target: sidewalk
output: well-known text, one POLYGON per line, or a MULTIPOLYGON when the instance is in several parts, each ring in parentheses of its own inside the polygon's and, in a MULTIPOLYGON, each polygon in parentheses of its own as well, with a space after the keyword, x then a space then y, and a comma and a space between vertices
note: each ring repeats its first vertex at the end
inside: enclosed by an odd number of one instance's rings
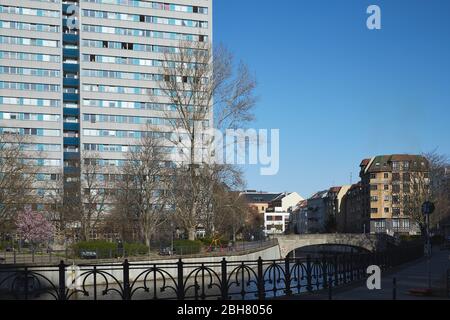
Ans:
POLYGON ((333 294, 333 300, 393 300, 393 278, 397 278, 397 300, 445 300, 450 299, 444 296, 446 287, 446 280, 445 278, 446 272, 450 267, 450 251, 445 251, 435 250, 430 265, 431 272, 432 288, 440 295, 432 297, 417 297, 409 294, 409 290, 419 288, 428 288, 427 260, 425 258, 415 262, 402 266, 395 270, 385 273, 382 277, 382 289, 372 291, 368 290, 365 283, 360 284, 356 287, 337 290, 333 294))

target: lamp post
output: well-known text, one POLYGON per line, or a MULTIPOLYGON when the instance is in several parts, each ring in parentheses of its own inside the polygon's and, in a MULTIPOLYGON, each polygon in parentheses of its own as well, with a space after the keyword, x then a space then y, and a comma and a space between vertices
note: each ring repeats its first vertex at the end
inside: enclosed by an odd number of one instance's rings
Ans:
POLYGON ((171 231, 171 250, 170 254, 173 255, 174 251, 174 235, 175 229, 174 231, 174 226, 173 222, 170 223, 171 231))
POLYGON ((431 247, 430 226, 430 216, 435 210, 435 206, 432 202, 428 201, 426 201, 422 206, 422 212, 425 217, 425 221, 426 243, 427 265, 428 287, 428 289, 431 289, 431 263, 432 251, 431 247))

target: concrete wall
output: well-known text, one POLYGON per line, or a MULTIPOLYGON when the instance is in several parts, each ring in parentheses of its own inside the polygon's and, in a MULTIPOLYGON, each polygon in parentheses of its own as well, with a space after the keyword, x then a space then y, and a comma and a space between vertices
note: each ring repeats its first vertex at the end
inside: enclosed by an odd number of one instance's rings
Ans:
MULTIPOLYGON (((221 262, 224 258, 231 264, 227 271, 231 272, 243 261, 253 262, 256 269, 256 262, 260 257, 264 260, 270 260, 281 259, 279 245, 274 246, 257 252, 250 253, 243 255, 220 257, 213 257, 191 258, 182 260, 186 265, 183 272, 185 277, 203 264, 207 267, 211 267, 211 271, 219 275, 221 274, 221 262)), ((153 265, 163 270, 165 279, 170 281, 170 276, 176 280, 178 275, 177 266, 178 259, 167 259, 165 260, 146 261, 137 263, 131 263, 129 273, 130 283, 143 281, 145 276, 151 269, 153 265)), ((101 285, 107 283, 114 286, 118 283, 122 285, 123 279, 123 270, 121 262, 116 264, 111 264, 106 266, 98 265, 97 270, 105 273, 103 278, 102 274, 97 274, 97 284, 101 285)), ((85 281, 85 286, 92 286, 95 278, 91 275, 86 278, 82 273, 91 272, 95 266, 84 266, 79 269, 75 265, 67 268, 66 275, 66 285, 71 283, 74 277, 81 279, 77 286, 80 290, 82 285, 82 281, 85 281)), ((54 284, 58 286, 59 278, 58 267, 52 267, 50 268, 30 268, 34 272, 48 279, 48 281, 39 278, 45 286, 49 281, 54 284)), ((0 283, 5 277, 7 273, 0 273, 0 283)), ((162 275, 157 272, 156 279, 162 279, 162 275)), ((149 281, 153 280, 153 273, 150 271, 149 281)), ((5 288, 5 284, 0 287, 5 288)))

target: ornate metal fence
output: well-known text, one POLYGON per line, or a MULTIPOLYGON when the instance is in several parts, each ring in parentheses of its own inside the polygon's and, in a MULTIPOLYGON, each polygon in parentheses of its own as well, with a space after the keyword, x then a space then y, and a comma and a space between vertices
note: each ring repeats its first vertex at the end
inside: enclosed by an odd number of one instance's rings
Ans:
POLYGON ((423 247, 410 247, 390 250, 382 253, 345 254, 298 258, 294 259, 244 261, 238 262, 225 260, 205 263, 179 261, 174 263, 131 263, 126 260, 121 264, 89 265, 68 265, 62 262, 58 265, 34 266, 0 266, 0 299, 12 299, 29 300, 44 299, 69 300, 73 299, 84 300, 143 300, 154 299, 177 300, 202 300, 213 299, 230 300, 235 299, 244 300, 267 299, 333 288, 366 278, 367 266, 378 265, 384 270, 418 258, 423 255, 423 247))

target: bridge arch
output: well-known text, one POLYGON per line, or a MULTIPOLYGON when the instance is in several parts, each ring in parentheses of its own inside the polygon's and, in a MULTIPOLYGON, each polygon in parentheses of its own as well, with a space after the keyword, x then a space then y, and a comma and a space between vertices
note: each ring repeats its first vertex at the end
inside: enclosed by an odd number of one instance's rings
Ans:
POLYGON ((365 250, 373 252, 384 247, 384 241, 380 238, 374 235, 354 234, 311 234, 307 235, 288 235, 276 236, 280 250, 280 256, 285 257, 291 252, 297 249, 304 247, 322 245, 340 245, 363 248, 365 250))

